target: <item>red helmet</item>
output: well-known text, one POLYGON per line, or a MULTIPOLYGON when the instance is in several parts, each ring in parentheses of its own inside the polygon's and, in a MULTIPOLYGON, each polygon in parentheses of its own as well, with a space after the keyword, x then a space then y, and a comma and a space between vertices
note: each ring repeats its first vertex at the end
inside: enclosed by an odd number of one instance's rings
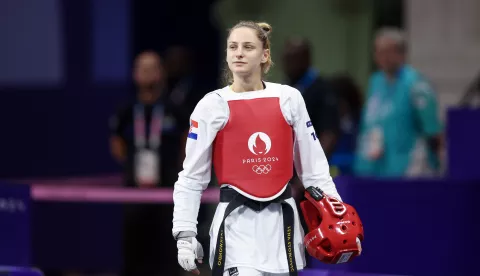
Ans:
POLYGON ((349 262, 359 255, 357 240, 363 241, 364 237, 364 232, 362 223, 356 211, 353 207, 334 198, 326 196, 319 188, 309 187, 305 194, 306 199, 300 203, 301 207, 309 232, 304 239, 304 243, 308 253, 315 258, 325 263, 334 264, 349 262))

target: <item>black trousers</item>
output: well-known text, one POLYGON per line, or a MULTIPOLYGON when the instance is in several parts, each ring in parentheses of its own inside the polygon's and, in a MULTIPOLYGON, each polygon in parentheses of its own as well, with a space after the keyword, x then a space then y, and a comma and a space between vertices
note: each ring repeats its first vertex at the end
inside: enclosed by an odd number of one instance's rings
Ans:
POLYGON ((124 209, 123 246, 123 263, 122 276, 139 276, 180 275, 181 269, 177 260, 177 252, 176 243, 172 236, 171 229, 172 229, 173 205, 169 204, 162 205, 152 204, 125 204, 124 209))

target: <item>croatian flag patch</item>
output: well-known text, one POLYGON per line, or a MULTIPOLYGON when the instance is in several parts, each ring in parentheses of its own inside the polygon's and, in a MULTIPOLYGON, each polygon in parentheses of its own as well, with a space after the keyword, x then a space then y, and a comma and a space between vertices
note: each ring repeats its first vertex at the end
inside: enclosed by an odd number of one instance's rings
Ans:
POLYGON ((190 138, 196 140, 197 140, 198 135, 197 135, 196 131, 198 128, 198 122, 194 120, 191 120, 190 129, 189 128, 188 138, 190 138))

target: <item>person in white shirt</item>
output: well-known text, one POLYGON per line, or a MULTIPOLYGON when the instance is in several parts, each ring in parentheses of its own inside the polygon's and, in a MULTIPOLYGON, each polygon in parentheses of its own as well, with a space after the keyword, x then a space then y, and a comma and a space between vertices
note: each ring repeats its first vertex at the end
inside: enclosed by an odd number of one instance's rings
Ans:
POLYGON ((247 276, 266 275, 297 275, 297 271, 306 267, 303 240, 304 234, 294 200, 288 183, 292 176, 294 166, 305 187, 318 187, 327 195, 341 200, 330 175, 327 160, 311 122, 302 96, 298 90, 286 85, 262 81, 271 64, 269 35, 272 29, 269 24, 241 21, 230 30, 227 42, 228 77, 230 85, 207 94, 197 105, 191 116, 191 125, 186 144, 186 157, 174 189, 173 235, 177 242, 179 264, 186 270, 199 275, 196 262, 202 263, 203 249, 196 239, 197 218, 202 194, 210 181, 212 162, 221 188, 220 199, 210 231, 211 243, 209 254, 213 275, 247 276))

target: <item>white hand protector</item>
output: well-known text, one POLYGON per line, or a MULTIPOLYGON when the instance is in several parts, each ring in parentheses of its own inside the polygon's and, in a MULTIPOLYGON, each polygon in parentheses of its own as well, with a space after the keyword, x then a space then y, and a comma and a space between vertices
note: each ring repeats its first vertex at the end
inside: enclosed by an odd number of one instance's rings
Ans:
POLYGON ((202 245, 199 243, 195 237, 191 237, 187 238, 182 238, 177 241, 178 255, 178 261, 180 265, 184 270, 194 272, 197 268, 195 261, 196 259, 200 263, 202 263, 204 254, 202 245))

